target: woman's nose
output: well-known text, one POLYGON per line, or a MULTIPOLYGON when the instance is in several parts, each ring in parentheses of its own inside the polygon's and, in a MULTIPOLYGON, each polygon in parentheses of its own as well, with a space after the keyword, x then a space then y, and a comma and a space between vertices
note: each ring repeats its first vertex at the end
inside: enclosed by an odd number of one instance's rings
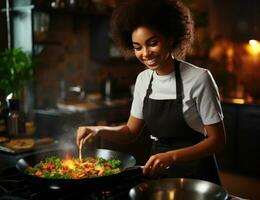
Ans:
POLYGON ((149 48, 145 48, 147 47, 143 48, 143 57, 145 57, 149 56, 150 52, 149 48))

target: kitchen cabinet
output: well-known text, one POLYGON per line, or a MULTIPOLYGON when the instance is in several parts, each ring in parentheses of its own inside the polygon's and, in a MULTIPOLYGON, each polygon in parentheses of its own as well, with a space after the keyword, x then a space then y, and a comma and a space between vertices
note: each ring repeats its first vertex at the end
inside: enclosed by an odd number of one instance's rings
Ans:
POLYGON ((228 105, 222 105, 224 116, 224 122, 226 133, 226 144, 224 148, 221 152, 217 154, 217 158, 219 163, 220 169, 232 169, 234 168, 235 160, 235 156, 234 158, 235 152, 235 140, 237 129, 236 125, 237 123, 237 108, 236 106, 228 105))
POLYGON ((232 104, 223 104, 224 120, 226 130, 227 142, 225 148, 221 153, 217 154, 217 158, 219 163, 220 169, 233 171, 239 173, 252 176, 260 177, 260 142, 260 125, 259 127, 260 119, 260 105, 232 104))
POLYGON ((237 144, 236 149, 237 147, 237 154, 236 165, 239 171, 243 173, 250 173, 251 175, 260 177, 260 121, 260 107, 256 106, 244 106, 240 108, 238 116, 238 121, 237 144))

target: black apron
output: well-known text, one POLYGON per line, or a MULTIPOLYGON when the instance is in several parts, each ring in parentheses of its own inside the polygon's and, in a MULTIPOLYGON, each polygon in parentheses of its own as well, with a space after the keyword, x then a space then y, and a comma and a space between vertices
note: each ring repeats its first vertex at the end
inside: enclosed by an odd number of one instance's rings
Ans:
MULTIPOLYGON (((189 127, 184 118, 183 113, 183 102, 182 104, 183 90, 182 81, 179 66, 180 62, 175 59, 175 69, 176 83, 177 99, 161 100, 150 99, 149 97, 152 92, 152 87, 153 75, 152 75, 144 100, 143 112, 145 124, 152 135, 158 139, 156 142, 154 139, 152 146, 151 154, 155 154, 190 146, 195 144, 205 139, 205 136, 189 127)), ((198 160, 191 161, 187 161, 180 163, 175 163, 168 169, 166 169, 163 178, 189 178, 205 180, 221 185, 220 179, 218 173, 218 169, 214 155, 208 156, 198 160)))

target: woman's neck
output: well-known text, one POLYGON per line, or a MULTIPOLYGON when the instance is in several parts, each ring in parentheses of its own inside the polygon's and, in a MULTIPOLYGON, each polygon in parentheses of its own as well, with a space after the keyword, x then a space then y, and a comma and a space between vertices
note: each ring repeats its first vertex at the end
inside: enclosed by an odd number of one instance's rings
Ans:
POLYGON ((159 68, 155 70, 158 76, 159 75, 166 75, 172 73, 175 69, 175 64, 174 59, 171 58, 169 59, 165 62, 164 66, 162 66, 159 68))

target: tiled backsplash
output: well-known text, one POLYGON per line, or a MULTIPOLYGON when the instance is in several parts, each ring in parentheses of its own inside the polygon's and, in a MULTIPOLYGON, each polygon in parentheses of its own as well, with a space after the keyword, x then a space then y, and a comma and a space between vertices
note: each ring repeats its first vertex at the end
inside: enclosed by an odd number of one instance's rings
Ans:
POLYGON ((142 68, 141 64, 134 62, 130 62, 122 60, 111 62, 101 63, 103 62, 94 61, 90 59, 90 45, 91 41, 90 34, 90 28, 87 23, 87 22, 81 19, 77 21, 73 21, 71 17, 67 17, 59 18, 59 16, 51 21, 50 28, 48 35, 48 40, 52 42, 44 47, 43 51, 39 54, 38 65, 36 72, 36 85, 35 89, 36 99, 36 106, 42 108, 55 106, 57 101, 59 101, 61 89, 61 81, 65 82, 67 86, 74 86, 78 85, 83 86, 86 92, 93 91, 101 91, 103 81, 107 76, 108 74, 113 76, 116 79, 121 90, 123 89, 128 90, 130 86, 135 80, 137 74, 142 68))

